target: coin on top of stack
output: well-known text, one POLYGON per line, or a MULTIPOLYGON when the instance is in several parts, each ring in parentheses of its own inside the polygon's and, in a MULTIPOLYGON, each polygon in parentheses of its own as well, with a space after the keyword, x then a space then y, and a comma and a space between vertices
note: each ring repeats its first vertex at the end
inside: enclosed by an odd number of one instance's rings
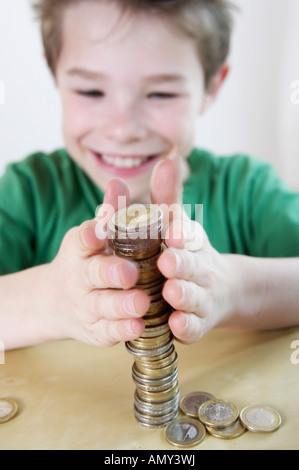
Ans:
POLYGON ((164 427, 178 416, 179 391, 178 376, 178 358, 174 348, 173 336, 168 325, 168 319, 172 309, 162 296, 164 278, 158 268, 157 262, 163 248, 162 233, 162 224, 163 212, 155 205, 148 205, 134 204, 116 213, 109 224, 111 234, 110 243, 116 255, 132 259, 138 264, 139 272, 139 278, 135 287, 144 291, 150 297, 150 308, 144 317, 145 329, 141 337, 135 340, 126 342, 127 349, 134 357, 134 363, 132 369, 132 376, 136 386, 134 398, 134 411, 137 421, 146 427, 164 427))

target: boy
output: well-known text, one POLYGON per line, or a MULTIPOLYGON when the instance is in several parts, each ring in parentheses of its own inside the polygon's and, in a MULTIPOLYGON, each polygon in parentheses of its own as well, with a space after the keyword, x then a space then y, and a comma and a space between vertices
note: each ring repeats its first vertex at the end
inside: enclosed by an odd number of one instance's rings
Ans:
POLYGON ((40 0, 37 7, 41 19, 45 53, 60 94, 63 108, 63 126, 66 148, 49 155, 35 154, 19 164, 11 165, 0 182, 1 266, 0 290, 1 306, 0 323, 1 339, 8 349, 64 338, 72 338, 95 345, 107 346, 139 337, 145 327, 142 318, 150 304, 144 293, 133 288, 139 275, 134 263, 111 256, 107 250, 107 238, 95 236, 102 223, 101 218, 93 219, 96 207, 103 203, 99 213, 112 205, 116 210, 119 195, 127 205, 130 201, 163 204, 204 204, 204 230, 202 246, 188 246, 188 222, 184 233, 170 230, 167 237, 168 248, 159 258, 159 268, 166 278, 163 294, 174 310, 168 322, 177 340, 187 343, 197 342, 211 327, 224 326, 259 328, 278 328, 299 324, 299 196, 290 192, 269 167, 243 156, 220 158, 193 148, 195 121, 214 100, 228 72, 227 57, 231 24, 229 8, 225 0, 40 0))

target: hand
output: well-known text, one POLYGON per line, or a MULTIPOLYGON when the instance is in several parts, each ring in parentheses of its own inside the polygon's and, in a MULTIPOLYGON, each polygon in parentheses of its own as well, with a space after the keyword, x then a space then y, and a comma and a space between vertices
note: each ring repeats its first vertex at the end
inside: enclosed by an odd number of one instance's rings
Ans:
MULTIPOLYGON (((138 277, 138 268, 134 262, 116 257, 109 254, 107 236, 98 238, 95 233, 101 228, 101 219, 94 219, 70 230, 64 238, 59 252, 50 266, 49 283, 52 283, 52 300, 50 308, 53 315, 53 320, 57 333, 57 337, 66 338, 73 338, 89 344, 104 346, 110 346, 118 342, 135 339, 142 334, 144 327, 144 322, 141 317, 146 313, 149 307, 149 297, 140 290, 131 288, 136 284, 138 277)), ((125 195, 124 204, 129 206, 129 194, 126 186, 121 180, 112 180, 108 185, 101 211, 105 214, 105 206, 109 212, 112 206, 116 211, 118 207, 118 195, 125 195)), ((101 232, 105 234, 105 226, 101 232)))
POLYGON ((169 319, 169 325, 175 337, 183 343, 194 343, 212 328, 228 319, 232 313, 234 308, 233 301, 236 274, 229 257, 220 254, 212 247, 202 226, 197 222, 191 221, 183 210, 181 198, 182 196, 179 166, 180 162, 179 158, 170 158, 162 161, 156 166, 152 175, 151 186, 151 202, 163 206, 165 212, 165 205, 178 207, 172 221, 171 214, 167 213, 166 218, 170 223, 166 228, 165 241, 168 248, 161 255, 158 262, 158 267, 167 280, 163 289, 163 297, 175 309, 169 319))

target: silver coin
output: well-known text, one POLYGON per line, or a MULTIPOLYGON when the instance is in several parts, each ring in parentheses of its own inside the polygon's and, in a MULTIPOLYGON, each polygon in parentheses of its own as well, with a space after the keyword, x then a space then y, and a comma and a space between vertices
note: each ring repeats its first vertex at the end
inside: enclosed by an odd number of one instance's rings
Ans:
POLYGON ((177 418, 178 412, 178 410, 176 409, 166 413, 154 416, 149 414, 149 415, 142 413, 134 406, 134 414, 137 421, 148 426, 157 427, 163 427, 165 426, 177 418))
POLYGON ((16 401, 11 399, 1 398, 0 401, 0 424, 4 423, 12 419, 16 414, 18 410, 18 405, 16 401))
POLYGON ((272 432, 277 430, 281 424, 281 418, 278 412, 272 408, 267 406, 259 405, 252 405, 254 406, 249 406, 243 409, 240 414, 240 419, 243 425, 249 430, 253 432, 272 432))
POLYGON ((237 419, 239 415, 238 409, 236 407, 233 403, 224 400, 218 399, 210 400, 201 405, 198 412, 198 416, 201 422, 208 426, 217 427, 224 427, 232 425, 237 419))

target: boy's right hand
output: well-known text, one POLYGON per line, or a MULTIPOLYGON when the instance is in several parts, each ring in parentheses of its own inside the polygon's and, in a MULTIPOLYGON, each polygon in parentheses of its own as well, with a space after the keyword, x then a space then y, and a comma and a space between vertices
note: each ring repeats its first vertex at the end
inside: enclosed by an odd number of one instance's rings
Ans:
MULTIPOLYGON (((94 219, 70 230, 64 237, 59 252, 50 265, 49 281, 51 286, 51 295, 50 310, 52 317, 51 322, 58 338, 72 338, 89 344, 101 346, 111 346, 121 341, 126 341, 138 338, 144 330, 144 322, 141 317, 145 315, 150 305, 150 301, 147 295, 140 290, 131 288, 136 284, 138 277, 138 268, 134 262, 117 257, 108 253, 108 238, 97 239, 95 232, 96 225, 101 224, 101 220, 94 219)), ((105 205, 113 206, 114 210, 118 210, 117 203, 119 195, 125 196, 125 204, 129 205, 129 194, 126 185, 119 180, 112 180, 108 185, 101 212, 105 213, 105 205)))

